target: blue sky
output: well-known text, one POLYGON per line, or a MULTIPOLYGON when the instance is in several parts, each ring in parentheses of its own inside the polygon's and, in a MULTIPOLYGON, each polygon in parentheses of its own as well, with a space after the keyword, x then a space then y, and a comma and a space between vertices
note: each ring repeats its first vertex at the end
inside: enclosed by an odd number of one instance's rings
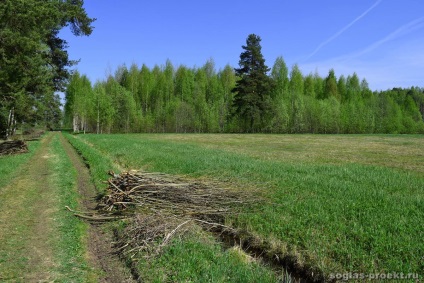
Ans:
POLYGON ((82 59, 76 68, 94 81, 105 79, 106 75, 114 72, 119 65, 125 64, 129 67, 133 63, 150 66, 163 65, 168 58, 176 67, 181 64, 200 67, 212 57, 218 70, 228 64, 237 68, 240 53, 248 35, 253 32, 262 38, 262 52, 270 68, 278 56, 282 56, 290 69, 296 62, 304 74, 317 71, 323 76, 327 75, 330 68, 334 69, 337 77, 357 73, 360 78, 366 78, 372 90, 383 90, 395 87, 424 86, 424 0, 307 0, 253 1, 249 0, 177 1, 103 0, 86 0, 84 6, 89 16, 97 18, 93 34, 88 37, 75 37, 66 29, 61 34, 69 43, 69 52, 71 59, 82 59))

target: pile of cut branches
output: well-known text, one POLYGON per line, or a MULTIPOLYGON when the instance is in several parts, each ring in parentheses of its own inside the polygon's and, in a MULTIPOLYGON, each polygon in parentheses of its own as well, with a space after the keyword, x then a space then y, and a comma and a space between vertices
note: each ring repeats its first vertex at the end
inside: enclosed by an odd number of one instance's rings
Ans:
MULTIPOLYGON (((133 218, 129 220, 124 230, 119 235, 118 240, 115 244, 118 250, 125 255, 129 255, 132 259, 137 254, 141 252, 145 257, 156 256, 160 251, 161 247, 165 246, 169 240, 165 240, 168 234, 171 235, 181 235, 185 233, 189 227, 188 223, 190 220, 184 218, 183 222, 175 217, 170 216, 166 216, 160 213, 154 213, 150 214, 136 214, 133 218)), ((168 235, 168 239, 172 238, 168 235)))
POLYGON ((137 214, 132 218, 127 220, 127 225, 123 231, 118 232, 118 239, 115 245, 118 251, 132 259, 137 255, 141 255, 146 258, 157 256, 174 238, 183 236, 195 232, 200 229, 209 231, 234 235, 238 234, 237 230, 228 226, 218 223, 205 221, 193 216, 180 216, 165 214, 162 211, 148 214, 137 214))
POLYGON ((250 198, 237 192, 198 182, 189 182, 158 173, 148 173, 132 171, 119 174, 109 173, 112 177, 108 181, 107 193, 101 200, 98 206, 104 213, 115 213, 130 212, 133 208, 135 213, 134 217, 126 219, 127 224, 125 230, 118 233, 116 246, 121 253, 132 258, 138 254, 148 257, 157 255, 173 238, 182 236, 188 232, 192 232, 197 229, 211 231, 220 233, 224 230, 235 232, 233 228, 224 225, 225 215, 237 213, 240 204, 250 202, 250 198))
POLYGON ((109 173, 114 177, 108 180, 107 194, 103 197, 99 205, 102 209, 107 211, 124 210, 133 206, 142 207, 155 211, 164 210, 169 210, 175 215, 187 215, 206 214, 210 213, 214 214, 225 213, 236 204, 246 201, 246 197, 241 198, 239 193, 235 193, 225 189, 221 189, 196 182, 192 183, 182 182, 178 180, 168 178, 162 174, 136 172, 131 171, 129 172, 124 172, 118 175, 111 172, 109 173))
POLYGON ((25 141, 19 140, 16 140, 12 141, 8 141, 1 143, 0 144, 0 155, 9 155, 13 154, 24 153, 28 152, 28 147, 25 141))
POLYGON ((43 134, 44 136, 45 131, 42 129, 36 129, 30 128, 32 129, 28 129, 23 132, 23 136, 25 137, 25 140, 35 140, 39 139, 43 134))

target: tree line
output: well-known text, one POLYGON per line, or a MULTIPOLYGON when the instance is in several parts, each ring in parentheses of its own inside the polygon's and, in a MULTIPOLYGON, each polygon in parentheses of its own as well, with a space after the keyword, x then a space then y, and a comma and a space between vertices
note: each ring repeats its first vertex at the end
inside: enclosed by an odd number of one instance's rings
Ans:
POLYGON ((209 60, 201 67, 174 66, 169 60, 163 65, 150 68, 145 65, 140 67, 134 64, 128 69, 124 64, 103 81, 91 82, 86 75, 69 71, 78 62, 68 59, 67 42, 59 36, 59 31, 68 25, 75 36, 89 36, 92 32, 94 19, 88 17, 83 7, 83 0, 61 1, 32 0, 24 1, 5 0, 0 2, 0 122, 0 137, 12 136, 18 127, 22 129, 36 127, 56 128, 61 126, 72 127, 76 132, 85 131, 101 133, 132 132, 218 132, 315 133, 424 133, 424 89, 415 87, 374 92, 369 89, 367 81, 358 77, 356 73, 348 76, 337 76, 332 69, 325 78, 317 74, 303 74, 296 64, 289 69, 282 57, 277 58, 272 67, 268 68, 261 53, 260 37, 253 34, 249 35, 240 56, 239 69, 228 65, 217 71, 213 59, 209 60), (59 95, 59 91, 65 91, 66 101, 63 115, 59 95))
POLYGON ((76 72, 72 76, 66 92, 65 117, 65 124, 77 131, 85 131, 101 133, 136 132, 217 133, 230 132, 301 133, 424 133, 424 89, 416 87, 406 89, 396 88, 384 91, 371 91, 366 80, 359 78, 357 74, 337 77, 334 70, 330 70, 325 78, 316 73, 304 75, 296 64, 289 70, 283 58, 278 57, 271 68, 267 68, 261 60, 256 61, 259 71, 253 71, 240 60, 240 68, 235 69, 228 65, 216 72, 213 59, 207 61, 203 66, 190 68, 184 65, 176 67, 169 60, 162 66, 157 65, 151 68, 134 64, 128 68, 123 64, 104 81, 97 81, 93 86, 87 76, 76 72))

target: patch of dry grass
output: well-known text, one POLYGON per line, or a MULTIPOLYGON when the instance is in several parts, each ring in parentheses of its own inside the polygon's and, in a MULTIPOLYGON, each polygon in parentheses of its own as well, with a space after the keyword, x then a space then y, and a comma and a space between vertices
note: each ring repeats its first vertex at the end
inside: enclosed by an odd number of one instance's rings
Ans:
POLYGON ((230 134, 157 134, 143 136, 143 138, 172 141, 179 143, 191 143, 209 148, 218 149, 250 156, 264 160, 283 161, 289 163, 324 164, 340 164, 353 163, 388 167, 420 173, 424 173, 424 136, 420 135, 306 135, 274 135, 258 134, 254 135, 230 134))

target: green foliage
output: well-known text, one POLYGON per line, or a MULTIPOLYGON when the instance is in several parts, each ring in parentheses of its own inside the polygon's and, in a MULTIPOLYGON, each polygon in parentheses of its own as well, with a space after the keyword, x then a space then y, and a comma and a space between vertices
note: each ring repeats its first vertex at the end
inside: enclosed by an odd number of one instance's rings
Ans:
POLYGON ((119 67, 114 77, 110 76, 105 82, 97 82, 93 89, 87 77, 75 71, 66 93, 65 116, 69 124, 73 119, 72 113, 76 113, 80 120, 80 128, 99 133, 124 132, 233 132, 259 131, 277 133, 424 133, 424 89, 416 88, 371 92, 365 79, 360 80, 356 74, 347 77, 341 76, 337 79, 332 69, 324 80, 317 73, 303 76, 298 66, 294 65, 289 71, 282 57, 276 60, 269 77, 273 86, 268 95, 261 96, 266 100, 261 102, 256 98, 250 101, 257 106, 247 107, 253 116, 246 120, 233 118, 234 103, 239 102, 248 97, 238 96, 232 91, 241 80, 229 65, 217 72, 211 59, 199 68, 189 68, 185 66, 174 68, 169 59, 163 67, 155 66, 152 70, 144 65, 139 69, 133 64, 128 72, 125 66, 119 67), (81 124, 81 116, 85 122, 81 124))
POLYGON ((233 95, 231 91, 235 87, 236 77, 232 68, 228 66, 218 72, 215 71, 213 60, 208 61, 202 68, 188 68, 182 65, 175 69, 169 59, 164 67, 155 66, 152 70, 143 64, 140 70, 133 64, 128 72, 125 66, 119 67, 114 76, 109 76, 105 82, 97 82, 93 89, 86 76, 75 72, 71 78, 66 94, 65 114, 66 120, 66 125, 71 126, 71 122, 80 121, 74 128, 75 132, 83 129, 89 132, 105 133, 118 132, 226 132, 229 127, 228 118, 232 107, 233 95))
POLYGON ((94 86, 93 90, 94 94, 94 110, 93 115, 89 118, 91 118, 91 122, 96 121, 96 133, 110 132, 113 120, 115 113, 111 96, 106 95, 106 90, 104 85, 98 82, 94 86))
MULTIPOLYGON (((62 91, 69 75, 68 67, 77 63, 68 59, 67 42, 57 36, 63 27, 70 25, 72 31, 76 36, 92 34, 92 24, 94 20, 89 18, 82 7, 83 1, 79 0, 73 1, 45 1, 37 0, 23 1, 5 0, 0 3, 0 36, 1 40, 0 51, 0 106, 0 111, 5 112, 13 111, 14 115, 12 119, 18 123, 43 123, 47 119, 57 116, 59 109, 57 99, 52 99, 54 91, 62 91)), ((3 112, 0 118, 4 120, 0 124, 0 135, 8 134, 12 129, 11 123, 4 122, 6 116, 3 112)))
POLYGON ((305 131, 305 125, 304 121, 305 117, 305 108, 303 96, 304 90, 304 83, 303 76, 297 64, 295 64, 292 69, 290 74, 289 91, 289 132, 294 133, 301 133, 305 131))
POLYGON ((94 115, 95 104, 94 95, 91 84, 89 80, 86 75, 80 75, 78 71, 76 71, 71 78, 65 94, 66 102, 64 109, 65 109, 65 121, 67 122, 67 126, 72 126, 75 132, 79 132, 80 130, 85 132, 87 128, 89 128, 88 122, 90 118, 94 115))
MULTIPOLYGON (((324 79, 316 72, 304 76, 296 63, 289 71, 283 57, 277 57, 270 73, 262 54, 259 35, 250 34, 240 56, 239 68, 233 69, 228 64, 224 69, 216 71, 212 58, 199 68, 190 68, 184 65, 175 67, 168 59, 164 66, 155 66, 151 69, 144 64, 140 69, 134 63, 129 69, 124 65, 117 68, 114 76, 109 76, 106 81, 96 83, 94 93, 85 77, 76 73, 71 79, 67 92, 65 111, 68 126, 75 116, 80 123, 80 128, 99 133, 124 132, 253 132, 288 133, 424 133, 424 88, 396 89, 377 92, 371 91, 365 78, 361 80, 356 73, 346 76, 341 75, 338 79, 333 68, 324 79), (79 79, 86 83, 78 83, 79 79)), ((3 111, 2 116, 8 116, 3 111)))
POLYGON ((338 91, 337 83, 337 79, 335 75, 335 73, 333 69, 331 69, 327 77, 324 82, 324 91, 322 96, 320 97, 324 99, 326 98, 333 97, 334 97, 339 100, 340 100, 340 95, 338 91))
POLYGON ((359 79, 356 73, 355 72, 352 76, 348 76, 347 78, 346 87, 346 96, 341 98, 345 101, 348 101, 352 99, 353 99, 359 95, 361 91, 360 86, 359 79))

